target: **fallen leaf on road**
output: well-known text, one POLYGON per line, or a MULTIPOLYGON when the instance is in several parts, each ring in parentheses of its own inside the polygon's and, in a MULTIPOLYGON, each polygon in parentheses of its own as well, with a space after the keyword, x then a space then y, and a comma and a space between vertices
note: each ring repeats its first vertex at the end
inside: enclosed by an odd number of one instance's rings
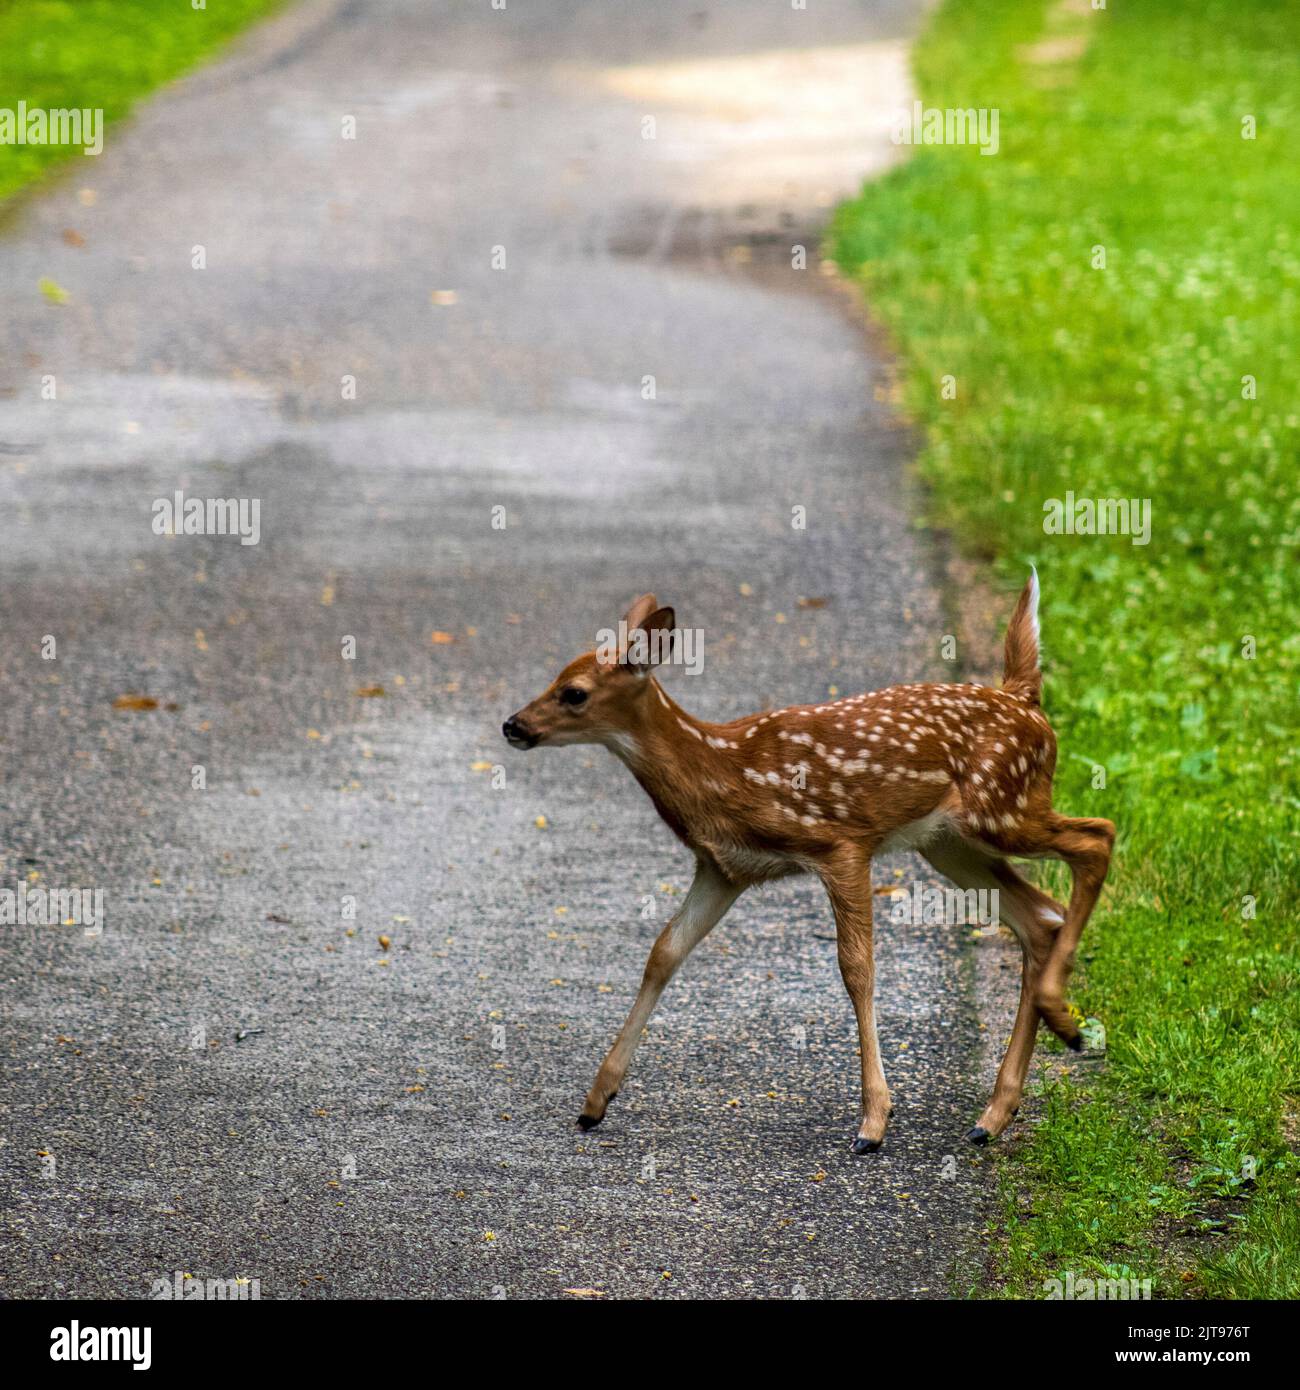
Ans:
POLYGON ((135 694, 124 694, 116 698, 113 703, 113 708, 121 710, 152 710, 158 708, 158 701, 152 697, 135 694))
POLYGON ((386 935, 380 935, 377 939, 381 948, 385 950, 389 949, 391 943, 390 938, 386 935))
POLYGON ((470 770, 477 772, 490 771, 493 765, 491 762, 483 760, 477 760, 470 765, 470 770))
POLYGON ((46 300, 54 304, 62 304, 68 301, 69 295, 65 289, 52 280, 43 276, 38 282, 38 287, 46 300))
POLYGON ((68 228, 62 232, 62 239, 68 246, 79 247, 84 246, 85 242, 85 238, 78 232, 74 229, 68 228))
POLYGON ((430 634, 430 639, 433 644, 440 645, 453 643, 456 640, 452 634, 444 631, 435 630, 430 634))
POLYGON ((382 685, 372 685, 359 688, 355 693, 357 697, 364 698, 374 698, 385 697, 387 693, 382 685))
POLYGON ((798 600, 798 607, 802 609, 817 609, 824 608, 829 601, 827 597, 821 596, 814 597, 800 597, 798 600))
POLYGON ((576 1297, 589 1298, 596 1298, 606 1296, 605 1291, 593 1288, 579 1287, 574 1287, 570 1288, 565 1288, 562 1292, 576 1297))

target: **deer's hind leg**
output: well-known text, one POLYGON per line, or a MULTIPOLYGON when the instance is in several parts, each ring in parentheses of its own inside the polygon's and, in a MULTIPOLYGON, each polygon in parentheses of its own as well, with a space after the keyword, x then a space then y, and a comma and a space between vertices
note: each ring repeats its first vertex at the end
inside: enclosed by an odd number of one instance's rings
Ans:
POLYGON ((1038 980, 1036 1000, 1043 1021, 1074 1050, 1082 1048, 1082 1037, 1065 1001, 1065 988, 1072 970, 1079 941, 1108 873, 1115 836, 1114 823, 1102 818, 1070 818, 1052 812, 1046 820, 1047 853, 1064 860, 1072 874, 1073 886, 1064 922, 1038 980))
POLYGON ((996 890, 1000 919, 1016 934, 1022 948, 1022 982, 1017 1012, 1010 1039, 997 1075, 992 1097, 967 1137, 981 1146, 1004 1130, 1019 1108, 1036 1038, 1039 1012, 1036 1000, 1041 975, 1050 957, 1055 937, 1065 919, 1065 908, 1021 876, 1012 865, 984 847, 970 843, 955 832, 921 847, 921 852, 934 868, 963 889, 996 890))

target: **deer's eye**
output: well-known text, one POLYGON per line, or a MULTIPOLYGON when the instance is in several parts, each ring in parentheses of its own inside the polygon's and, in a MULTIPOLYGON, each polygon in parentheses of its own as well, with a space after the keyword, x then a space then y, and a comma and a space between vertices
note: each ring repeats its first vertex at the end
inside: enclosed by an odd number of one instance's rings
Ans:
POLYGON ((561 689, 558 697, 561 703, 568 706, 575 707, 582 705, 588 698, 588 692, 578 687, 571 686, 561 689))

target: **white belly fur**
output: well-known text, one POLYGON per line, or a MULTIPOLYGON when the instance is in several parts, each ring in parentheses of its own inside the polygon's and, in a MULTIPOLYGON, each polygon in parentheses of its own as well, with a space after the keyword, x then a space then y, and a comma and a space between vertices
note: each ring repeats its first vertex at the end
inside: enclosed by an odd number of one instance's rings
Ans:
POLYGON ((937 810, 924 817, 906 824, 886 837, 880 846, 878 853, 890 853, 905 849, 918 849, 939 836, 948 832, 951 826, 951 815, 943 810, 937 810))

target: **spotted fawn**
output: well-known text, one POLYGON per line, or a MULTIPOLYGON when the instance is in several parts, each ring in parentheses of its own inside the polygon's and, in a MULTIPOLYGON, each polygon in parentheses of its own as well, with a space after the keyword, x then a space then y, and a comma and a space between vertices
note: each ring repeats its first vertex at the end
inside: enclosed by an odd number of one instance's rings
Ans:
POLYGON ((505 722, 502 732, 513 747, 601 743, 627 765, 669 827, 695 853, 696 871, 689 893, 653 946, 634 1006, 595 1078, 578 1120, 585 1130, 599 1123, 620 1086, 643 1029, 670 977, 748 886, 809 871, 823 881, 835 915, 839 966, 856 1015, 860 1040, 862 1103, 855 1153, 879 1150, 892 1110, 874 1020, 872 857, 901 847, 914 849, 961 889, 996 889, 1000 916, 1021 942, 1024 967, 1018 1013, 991 1099, 967 1137, 979 1145, 1002 1132, 1018 1109, 1040 1019, 1071 1048, 1080 1049, 1082 1036, 1063 995, 1080 937, 1108 872, 1115 830, 1107 819, 1062 817, 1051 806, 1057 742, 1040 704, 1037 574, 1023 590, 1007 629, 1002 687, 925 683, 890 687, 826 703, 794 706, 714 725, 688 715, 665 692, 651 669, 670 655, 676 616, 648 593, 635 601, 619 627, 619 640, 575 658, 541 695, 505 722), (1009 862, 1012 857, 1063 859, 1072 874, 1072 893, 1065 907, 1026 880, 1009 862))

